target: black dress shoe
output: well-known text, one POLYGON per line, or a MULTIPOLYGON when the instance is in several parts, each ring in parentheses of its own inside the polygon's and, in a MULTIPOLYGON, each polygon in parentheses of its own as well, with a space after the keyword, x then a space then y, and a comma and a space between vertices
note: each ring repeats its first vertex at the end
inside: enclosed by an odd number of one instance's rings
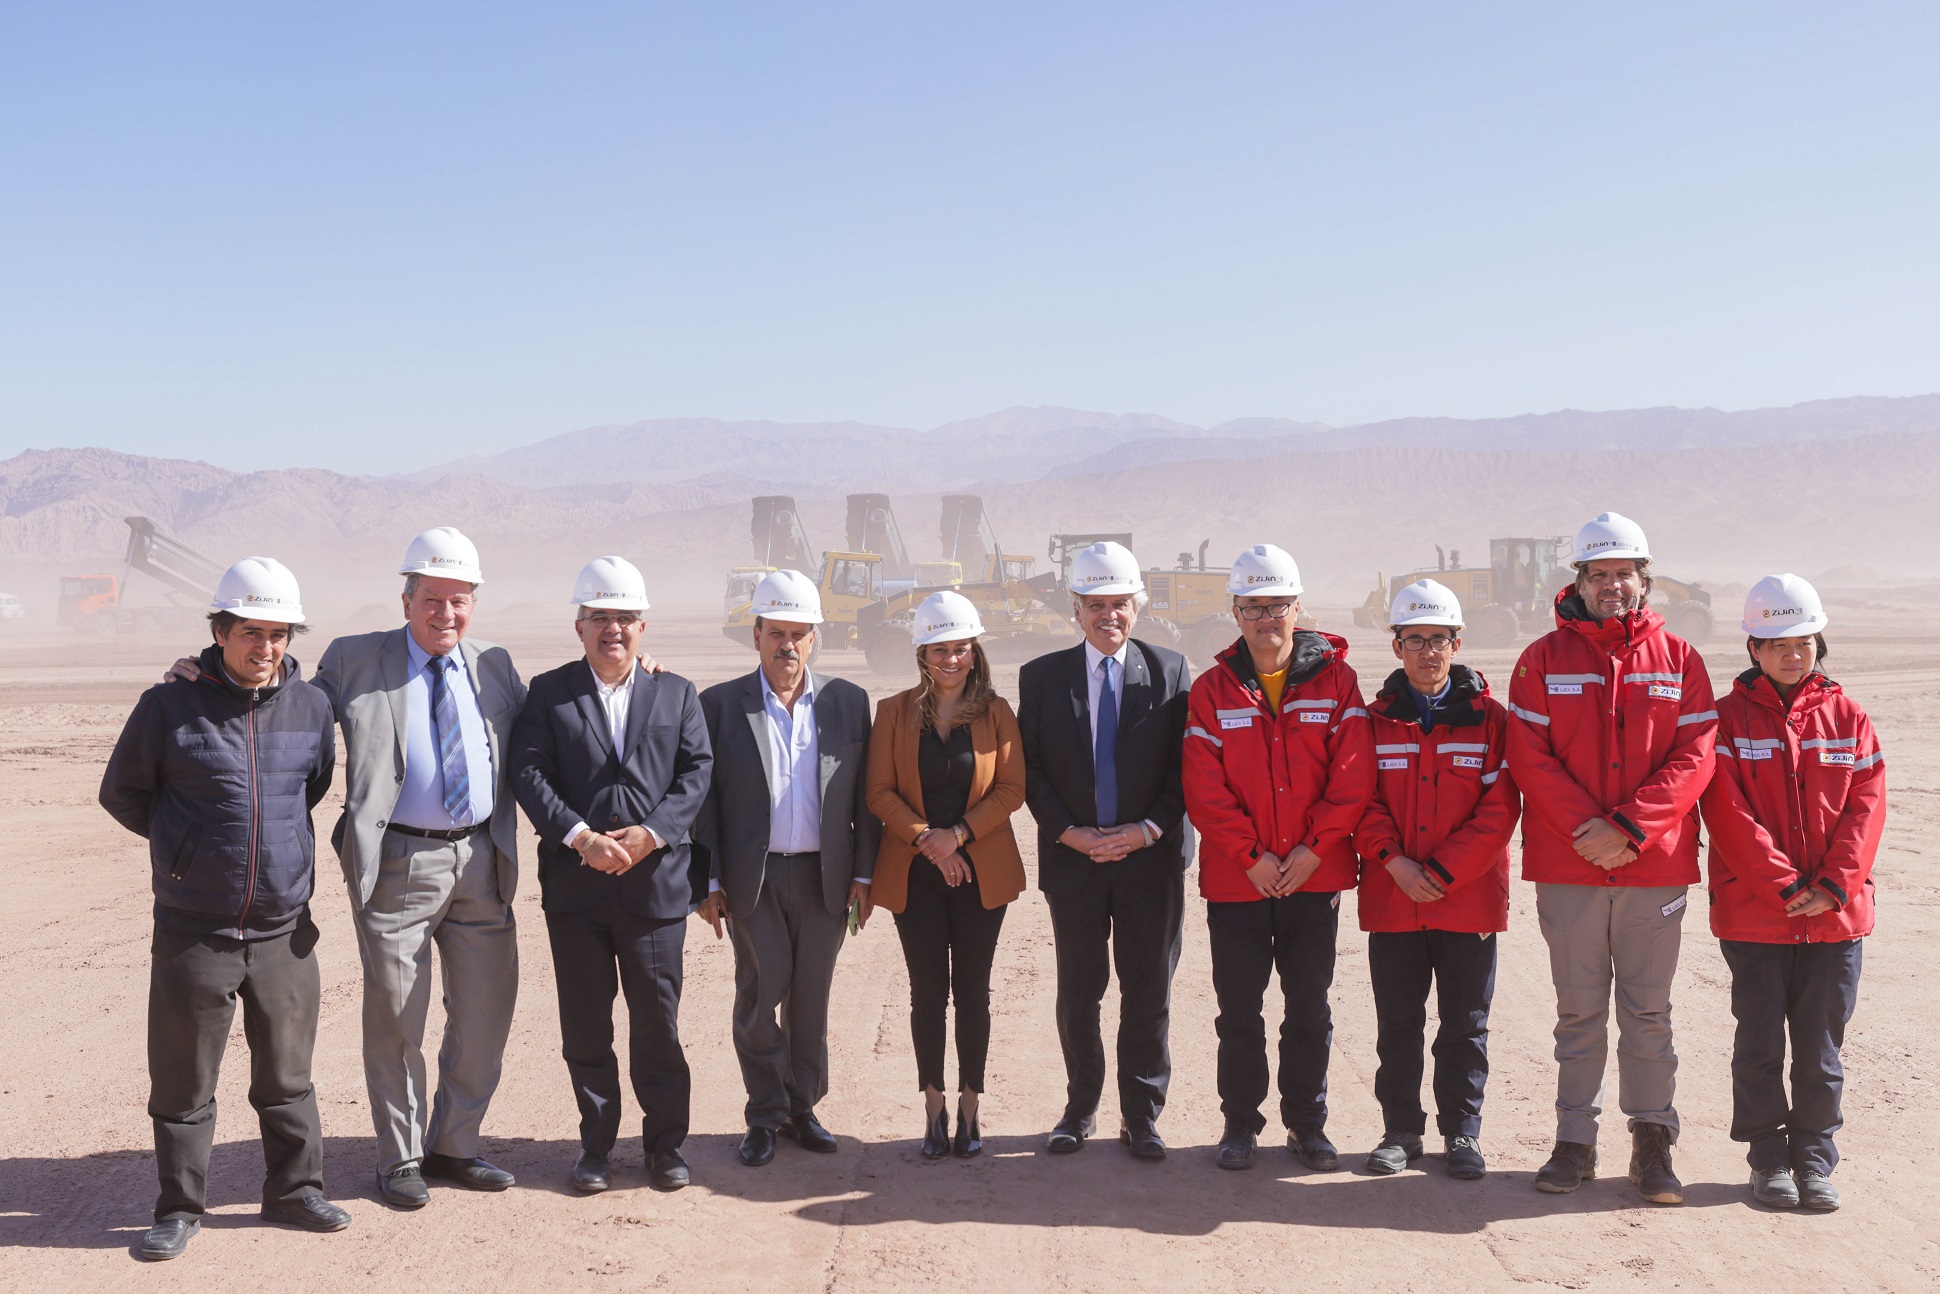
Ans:
POLYGON ((595 1194, 609 1189, 612 1183, 612 1172, 609 1158, 582 1151, 573 1169, 571 1181, 574 1189, 582 1194, 595 1194))
POLYGON ((348 1212, 324 1199, 320 1194, 264 1204, 260 1213, 264 1220, 319 1232, 336 1232, 347 1228, 351 1220, 348 1212))
POLYGON ((927 1159, 938 1159, 951 1155, 952 1149, 948 1110, 946 1105, 940 1106, 934 1119, 927 1122, 921 1148, 922 1156, 927 1159))
POLYGON ((1290 1130, 1288 1137, 1288 1147, 1303 1164, 1311 1170, 1319 1172, 1339 1171, 1340 1163, 1337 1150, 1318 1127, 1304 1127, 1290 1130))
POLYGON ((1046 1142, 1046 1152, 1053 1154, 1070 1154, 1081 1150, 1086 1139, 1096 1133, 1095 1115, 1079 1115, 1066 1114, 1054 1127, 1046 1142))
POLYGON ((200 1218, 171 1218, 156 1223, 145 1233, 138 1250, 140 1257, 149 1261, 165 1261, 181 1256, 189 1240, 199 1233, 200 1218))
POLYGON ((677 1190, 686 1187, 691 1181, 688 1165, 677 1149, 652 1152, 650 1163, 650 1181, 656 1189, 667 1191, 677 1190))
POLYGON ((1232 1120, 1228 1120, 1223 1131, 1216 1159, 1217 1166, 1222 1169, 1235 1171, 1251 1169, 1253 1162, 1257 1135, 1251 1130, 1232 1120))
POLYGON ((423 1207, 429 1200, 429 1193, 418 1164, 414 1162, 401 1165, 386 1173, 380 1171, 377 1176, 377 1190, 382 1201, 396 1208, 414 1210, 423 1207))
POLYGON ((516 1184, 514 1175, 490 1164, 480 1157, 459 1158, 431 1153, 420 1162, 423 1176, 448 1182, 473 1190, 493 1192, 504 1191, 516 1184))
POLYGON ((839 1150, 837 1141, 817 1119, 814 1113, 810 1110, 789 1117, 778 1130, 780 1134, 796 1141, 804 1150, 821 1154, 834 1154, 839 1150))
POLYGON ((958 1158, 971 1158, 980 1154, 983 1146, 976 1116, 972 1115, 966 1120, 963 1109, 960 1103, 957 1116, 955 1133, 952 1143, 952 1154, 958 1158))
POLYGON ((1167 1148, 1153 1120, 1145 1118, 1126 1118, 1121 1126, 1120 1139, 1127 1146, 1134 1157, 1150 1160, 1160 1160, 1166 1158, 1167 1148))
POLYGON ((763 1127, 749 1126, 740 1144, 737 1155, 744 1165, 754 1167, 766 1165, 773 1160, 776 1146, 776 1130, 763 1127))

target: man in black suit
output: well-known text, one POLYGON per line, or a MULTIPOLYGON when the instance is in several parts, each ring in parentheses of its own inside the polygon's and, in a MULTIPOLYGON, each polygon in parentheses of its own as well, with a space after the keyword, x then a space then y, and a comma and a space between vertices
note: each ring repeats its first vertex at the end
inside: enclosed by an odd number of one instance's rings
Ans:
POLYGON ((711 891, 699 910, 720 936, 722 919, 729 923, 735 957, 734 1042, 748 1095, 740 1159, 752 1168, 772 1161, 778 1132, 814 1153, 835 1153, 838 1144, 816 1117, 814 1106, 828 1093, 828 1004, 836 962, 854 908, 856 929, 866 922, 881 825, 867 807, 865 768, 871 724, 867 692, 845 680, 812 674, 807 667, 822 618, 817 586, 801 572, 785 569, 766 574, 753 593, 754 643, 761 657, 756 671, 705 690, 701 702, 716 765, 696 833, 696 854, 706 858, 711 891))
POLYGON ((1168 1038, 1170 985, 1180 952, 1189 825, 1185 823, 1180 761, 1191 677, 1181 654, 1130 637, 1146 598, 1137 560, 1125 547, 1106 540, 1074 555, 1069 586, 1084 644, 1032 660, 1020 672, 1019 720, 1027 772, 1027 801, 1038 824, 1039 877, 1051 914, 1058 959, 1057 1019, 1068 1079, 1066 1110, 1046 1141, 1049 1153, 1074 1153, 1091 1134, 1106 1074, 1099 1008, 1115 962, 1122 994, 1117 1056, 1122 1139, 1139 1158, 1161 1159, 1167 1151, 1156 1126, 1171 1075, 1168 1038))
POLYGON ((649 673, 638 660, 647 600, 640 572, 622 558, 602 556, 583 568, 574 595, 585 658, 535 677, 514 732, 512 772, 516 796, 539 835, 539 878, 556 976, 563 1049, 579 1107, 582 1151, 571 1177, 575 1189, 591 1194, 611 1186, 610 1154, 619 1134, 621 1093, 613 1040, 612 1001, 623 987, 629 1008, 630 1068, 654 1187, 670 1191, 688 1185, 689 1171, 679 1149, 688 1131, 691 1079, 677 1029, 685 922, 698 902, 689 841, 710 781, 712 755, 696 691, 690 681, 668 672, 649 673))

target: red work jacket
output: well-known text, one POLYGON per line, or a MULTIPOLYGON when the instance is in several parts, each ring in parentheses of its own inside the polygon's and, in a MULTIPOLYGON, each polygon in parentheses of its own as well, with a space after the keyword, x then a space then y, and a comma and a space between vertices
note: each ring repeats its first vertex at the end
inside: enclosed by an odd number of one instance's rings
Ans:
POLYGON ((1528 808, 1523 821, 1523 876, 1537 882, 1648 887, 1683 885, 1698 881, 1698 801, 1712 774, 1718 713, 1703 659, 1691 645, 1666 631, 1662 618, 1648 607, 1600 622, 1590 616, 1572 587, 1557 596, 1557 628, 1523 651, 1510 687, 1509 761, 1528 808), (1602 817, 1629 837, 1639 854, 1630 864, 1607 870, 1583 859, 1573 849, 1574 832, 1583 822, 1602 817))
POLYGON ((1373 790, 1374 770, 1369 720, 1343 639, 1316 631, 1297 630, 1279 712, 1271 714, 1243 639, 1227 649, 1192 684, 1183 759, 1183 782, 1190 821, 1200 834, 1200 891, 1207 900, 1223 902, 1255 901, 1263 897, 1244 874, 1265 852, 1284 858, 1297 844, 1314 849, 1323 860, 1301 890, 1323 892, 1352 888, 1358 873, 1351 838, 1373 790))
POLYGON ((1520 798, 1505 762, 1508 724, 1507 710, 1490 696, 1485 678, 1465 666, 1454 665, 1445 702, 1435 710, 1433 729, 1423 729, 1417 700, 1403 670, 1396 670, 1369 704, 1377 787, 1354 837, 1362 865, 1358 904, 1361 929, 1372 932, 1401 932, 1431 929, 1472 933, 1497 932, 1508 927, 1509 843, 1520 811, 1520 798), (1399 888, 1384 864, 1398 853, 1422 865, 1445 887, 1445 897, 1430 903, 1416 903, 1399 888))
POLYGON ((1708 862, 1712 931, 1722 939, 1767 943, 1828 942, 1860 938, 1872 932, 1874 917, 1872 870, 1885 820, 1886 798, 1883 752, 1865 711, 1821 672, 1801 682, 1788 708, 1772 682, 1756 667, 1739 676, 1720 705, 1717 770, 1701 802, 1710 837, 1708 862), (1819 887, 1839 905, 1834 911, 1806 918, 1786 916, 1783 904, 1808 884, 1819 887))

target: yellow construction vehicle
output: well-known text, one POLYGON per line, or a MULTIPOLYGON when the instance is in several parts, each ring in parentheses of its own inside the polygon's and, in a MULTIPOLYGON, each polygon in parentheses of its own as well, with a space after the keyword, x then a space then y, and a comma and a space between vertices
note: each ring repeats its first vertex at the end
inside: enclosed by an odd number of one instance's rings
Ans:
MULTIPOLYGON (((1490 564, 1486 567, 1463 567, 1460 550, 1436 548, 1438 565, 1388 577, 1381 573, 1364 603, 1354 611, 1354 622, 1363 629, 1386 629, 1393 598, 1408 584, 1427 577, 1445 585, 1460 599, 1467 622, 1463 636, 1478 649, 1511 646, 1521 635, 1538 635, 1552 628, 1555 595, 1574 578, 1570 562, 1571 540, 1560 536, 1494 538, 1489 544, 1490 564)), ((1653 573, 1653 597, 1659 602, 1669 631, 1694 643, 1707 639, 1713 630, 1709 593, 1697 585, 1653 573)))

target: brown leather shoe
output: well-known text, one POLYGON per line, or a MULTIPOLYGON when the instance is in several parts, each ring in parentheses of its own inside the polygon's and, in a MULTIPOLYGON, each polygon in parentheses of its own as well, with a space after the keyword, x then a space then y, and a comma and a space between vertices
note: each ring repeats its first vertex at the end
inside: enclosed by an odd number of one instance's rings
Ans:
POLYGON ((1640 1123, 1633 1130, 1633 1150, 1629 1171, 1629 1180, 1637 1187, 1642 1198, 1652 1203, 1679 1204, 1683 1203, 1683 1186, 1672 1169, 1671 1152, 1671 1129, 1661 1124, 1640 1123))
POLYGON ((1584 1182, 1595 1179, 1598 1160, 1596 1147, 1592 1145, 1558 1140, 1549 1159, 1537 1173, 1534 1183, 1536 1189, 1543 1192, 1561 1194, 1574 1193, 1584 1182))

